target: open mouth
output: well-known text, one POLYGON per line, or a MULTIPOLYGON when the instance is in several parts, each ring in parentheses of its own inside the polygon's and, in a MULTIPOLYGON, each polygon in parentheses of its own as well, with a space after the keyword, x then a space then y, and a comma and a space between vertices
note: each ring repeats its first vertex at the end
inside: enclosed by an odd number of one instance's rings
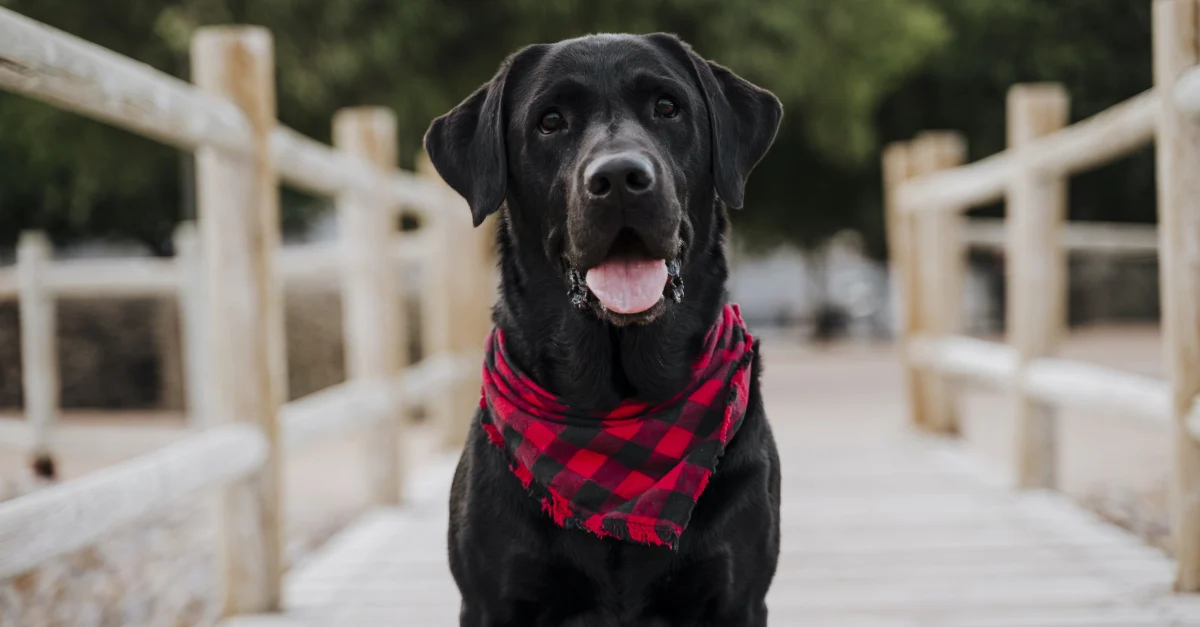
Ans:
POLYGON ((663 298, 665 289, 671 277, 667 260, 653 258, 640 238, 632 230, 624 229, 618 235, 605 260, 601 263, 587 270, 585 280, 587 287, 605 309, 618 314, 637 314, 651 309, 663 298))

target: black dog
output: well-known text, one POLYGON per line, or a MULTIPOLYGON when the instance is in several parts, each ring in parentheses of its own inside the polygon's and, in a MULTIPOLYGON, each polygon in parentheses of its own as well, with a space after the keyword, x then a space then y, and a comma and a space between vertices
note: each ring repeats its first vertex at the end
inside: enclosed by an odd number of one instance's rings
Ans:
MULTIPOLYGON (((673 35, 601 35, 524 48, 506 60, 493 79, 432 125, 425 138, 426 150, 440 175, 469 201, 476 225, 502 208, 499 232, 501 293, 493 315, 510 363, 572 408, 604 413, 628 398, 657 404, 677 396, 687 383, 706 336, 725 308, 727 207, 740 208, 748 175, 772 143, 783 113, 778 99, 716 64, 704 60, 673 35)), ((449 536, 451 568, 462 594, 462 627, 619 626, 766 626, 766 594, 774 574, 779 548, 779 459, 759 392, 760 358, 753 359, 745 415, 696 505, 676 549, 598 537, 583 530, 561 528, 511 471, 504 451, 488 440, 489 409, 479 411, 453 481, 449 536)))

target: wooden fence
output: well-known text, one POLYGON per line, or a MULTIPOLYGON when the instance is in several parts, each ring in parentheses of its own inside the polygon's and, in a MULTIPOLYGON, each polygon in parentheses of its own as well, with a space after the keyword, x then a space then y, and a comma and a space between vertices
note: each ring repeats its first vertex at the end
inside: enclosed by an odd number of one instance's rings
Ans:
POLYGON ((53 261, 45 237, 32 233, 21 240, 17 266, 0 272, 0 297, 20 299, 25 409, 35 456, 48 461, 53 452, 53 423, 58 410, 54 318, 55 298, 174 294, 180 297, 193 432, 186 438, 128 462, 0 504, 0 579, 24 573, 46 560, 80 548, 158 508, 208 489, 221 488, 221 528, 225 614, 278 610, 283 563, 281 461, 289 452, 350 428, 373 429, 370 479, 376 504, 400 501, 404 464, 400 452, 403 408, 425 402, 449 444, 461 441, 478 394, 478 357, 489 320, 487 281, 495 280, 484 233, 472 230, 466 204, 423 166, 421 175, 396 169, 396 119, 383 108, 346 109, 333 119, 334 149, 300 135, 276 122, 273 44, 269 31, 251 27, 204 28, 197 33, 191 50, 193 85, 0 8, 0 87, 196 154, 198 224, 180 228, 176 259, 53 261), (334 275, 341 279, 348 382, 286 404, 282 281, 334 275), (278 190, 280 183, 336 199, 341 241, 280 252, 278 190), (404 365, 397 259, 421 263, 424 360, 404 365), (399 236, 397 214, 401 207, 418 215, 421 226, 415 235, 399 236))
MULTIPOLYGON (((50 242, 39 232, 26 232, 18 244, 16 265, 0 268, 0 301, 18 301, 21 305, 21 349, 25 407, 23 421, 0 420, 0 443, 13 444, 27 443, 37 466, 52 466, 56 435, 53 429, 60 409, 54 308, 56 299, 81 298, 174 297, 178 300, 183 352, 185 411, 193 427, 206 415, 203 406, 204 365, 203 278, 195 223, 184 222, 175 230, 175 258, 81 259, 53 260, 50 242)), ((277 277, 286 285, 339 283, 341 279, 341 250, 336 241, 282 247, 276 256, 277 277)), ((397 235, 390 247, 393 263, 387 269, 399 270, 401 264, 419 263, 428 258, 431 237, 427 234, 397 235)))
POLYGON ((1006 389, 1013 397, 1017 434, 1015 468, 1019 487, 1054 488, 1057 451, 1054 407, 1068 405, 1102 408, 1170 425, 1173 431, 1172 520, 1174 550, 1179 563, 1177 590, 1200 593, 1200 65, 1200 0, 1154 0, 1154 88, 1089 119, 1068 126, 1069 96, 1059 84, 1016 84, 1008 93, 1008 150, 965 166, 965 142, 954 132, 930 132, 888 147, 883 160, 888 235, 893 273, 903 290, 902 328, 912 419, 923 427, 942 432, 957 432, 956 386, 963 377, 1006 389), (1066 265, 1066 178, 1128 154, 1151 141, 1157 141, 1160 284, 1168 382, 1054 356, 1065 327, 1066 265), (1004 345, 963 337, 960 306, 964 263, 961 213, 975 206, 1004 198, 1006 202, 1007 336, 1004 345))

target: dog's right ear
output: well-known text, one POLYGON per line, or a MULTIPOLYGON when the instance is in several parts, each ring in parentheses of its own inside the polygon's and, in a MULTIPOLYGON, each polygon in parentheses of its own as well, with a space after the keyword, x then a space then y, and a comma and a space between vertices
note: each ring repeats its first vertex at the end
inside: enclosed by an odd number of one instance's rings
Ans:
POLYGON ((475 226, 479 226, 485 218, 498 210, 505 197, 508 177, 504 102, 506 86, 512 67, 533 47, 528 47, 506 58, 495 76, 452 110, 434 120, 425 135, 424 146, 431 163, 445 182, 468 201, 475 226))

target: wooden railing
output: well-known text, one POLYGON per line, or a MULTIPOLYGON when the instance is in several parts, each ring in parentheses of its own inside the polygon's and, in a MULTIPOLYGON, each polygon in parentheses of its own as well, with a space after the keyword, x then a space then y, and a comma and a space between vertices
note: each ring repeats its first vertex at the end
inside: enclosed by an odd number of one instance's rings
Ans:
MULTIPOLYGON (((113 298, 174 296, 178 299, 184 361, 186 414, 194 425, 206 414, 202 409, 204 377, 200 376, 204 366, 203 281, 195 224, 186 221, 178 227, 174 238, 175 258, 79 259, 53 260, 49 241, 39 232, 24 233, 18 245, 17 264, 0 268, 0 301, 20 301, 22 314, 29 320, 22 324, 21 347, 25 405, 24 420, 6 427, 0 443, 15 439, 30 440, 34 458, 53 460, 53 427, 59 412, 53 302, 63 298, 113 298)), ((341 248, 335 241, 282 247, 276 257, 277 277, 286 284, 335 284, 341 282, 341 248)), ((420 263, 429 256, 429 235, 397 235, 392 246, 392 270, 398 271, 401 263, 420 263)))
POLYGON ((223 596, 226 615, 278 610, 283 562, 281 463, 287 453, 347 429, 372 429, 370 462, 374 503, 400 502, 404 463, 400 456, 404 409, 425 404, 448 445, 460 442, 478 395, 479 354, 487 325, 494 268, 488 257, 486 232, 473 230, 465 203, 423 165, 421 175, 398 170, 394 114, 382 108, 343 109, 333 120, 335 150, 281 126, 275 118, 273 43, 269 31, 248 27, 205 28, 197 32, 191 52, 193 85, 0 8, 0 87, 197 154, 197 224, 180 228, 175 259, 53 261, 46 238, 32 233, 21 240, 17 266, 0 270, 0 297, 20 300, 26 420, 34 455, 51 460, 58 397, 53 304, 57 298, 177 294, 181 302, 192 434, 131 461, 0 504, 0 579, 24 573, 46 560, 85 546, 154 510, 213 488, 222 488, 220 526, 224 569, 223 596), (337 277, 342 291, 348 382, 286 404, 282 282, 337 277), (339 244, 280 249, 279 183, 335 199, 340 227, 339 244), (398 260, 420 263, 424 360, 405 366, 398 260), (417 214, 421 225, 415 236, 398 234, 399 209, 417 214))
MULTIPOLYGON (((1156 257, 1159 247, 1156 225, 1127 223, 1089 222, 1066 222, 1063 226, 1061 245, 1068 252, 1077 252, 1088 255, 1117 257, 1136 256, 1156 257)), ((1003 219, 975 218, 967 220, 963 236, 968 247, 980 250, 1004 250, 1007 244, 1006 227, 1003 219)))
POLYGON ((903 293, 901 329, 913 422, 935 431, 957 432, 956 384, 962 376, 1007 390, 1013 396, 1017 436, 1015 462, 1017 485, 1027 488, 1053 488, 1056 483, 1056 406, 1096 407, 1171 426, 1173 435, 1172 526, 1180 592, 1200 592, 1200 65, 1200 0, 1154 0, 1155 88, 1091 118, 1068 126, 1069 96, 1058 84, 1015 85, 1007 101, 1009 148, 1001 153, 964 166, 965 143, 957 133, 933 132, 887 147, 883 160, 889 244, 893 274, 903 293), (1070 243, 1064 236, 1067 177, 1125 155, 1157 139, 1160 284, 1168 382, 1054 356, 1065 327, 1066 251, 1070 243), (961 214, 971 207, 1001 199, 1006 200, 1007 341, 1000 344, 962 337, 961 294, 964 263, 961 214))

